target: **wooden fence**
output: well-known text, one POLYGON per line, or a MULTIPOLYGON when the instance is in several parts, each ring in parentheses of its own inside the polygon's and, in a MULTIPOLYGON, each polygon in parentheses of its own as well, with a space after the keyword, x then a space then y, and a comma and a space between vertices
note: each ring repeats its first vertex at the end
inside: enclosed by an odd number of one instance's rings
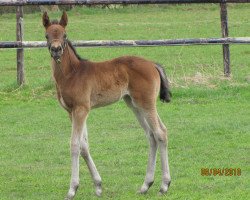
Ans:
POLYGON ((117 4, 172 4, 195 3, 215 3, 220 4, 220 14, 221 22, 222 38, 196 38, 192 39, 158 40, 112 40, 106 41, 102 40, 82 41, 73 41, 73 46, 86 47, 121 46, 160 46, 183 45, 203 45, 218 44, 222 45, 223 49, 224 72, 225 76, 230 76, 230 55, 229 44, 250 44, 250 37, 238 38, 230 38, 228 32, 227 3, 250 3, 250 0, 0 0, 0 6, 16 6, 16 37, 17 41, 4 41, 0 42, 0 48, 17 48, 17 81, 19 85, 25 84, 24 65, 24 48, 46 47, 46 42, 42 41, 23 41, 23 34, 24 31, 23 26, 23 6, 30 5, 94 5, 117 4))

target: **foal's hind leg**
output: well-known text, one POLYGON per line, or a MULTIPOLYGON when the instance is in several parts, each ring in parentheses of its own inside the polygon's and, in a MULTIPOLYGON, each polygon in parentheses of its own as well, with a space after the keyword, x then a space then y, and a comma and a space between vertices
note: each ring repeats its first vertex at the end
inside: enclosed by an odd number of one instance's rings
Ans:
POLYGON ((133 104, 131 99, 129 96, 125 96, 124 99, 129 108, 131 108, 135 115, 136 115, 137 119, 144 130, 149 141, 150 148, 149 151, 149 155, 148 159, 147 170, 144 182, 142 186, 139 191, 139 192, 143 194, 147 192, 148 190, 152 185, 154 181, 154 176, 156 160, 157 143, 156 142, 152 132, 149 127, 147 123, 140 110, 134 105, 133 104))
POLYGON ((162 178, 162 182, 160 192, 160 194, 162 194, 166 193, 170 185, 171 180, 170 175, 168 159, 167 144, 167 130, 166 128, 159 117, 157 113, 156 108, 152 108, 154 109, 148 109, 150 110, 144 112, 144 116, 154 135, 156 141, 159 147, 160 154, 161 160, 162 178))

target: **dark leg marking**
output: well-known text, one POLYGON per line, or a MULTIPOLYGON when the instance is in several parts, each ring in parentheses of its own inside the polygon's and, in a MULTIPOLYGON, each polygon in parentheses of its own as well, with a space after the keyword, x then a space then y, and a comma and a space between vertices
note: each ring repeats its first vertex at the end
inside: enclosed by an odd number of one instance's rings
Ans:
POLYGON ((148 184, 149 189, 152 185, 153 185, 154 181, 150 182, 148 184))
POLYGON ((168 189, 170 187, 171 181, 171 179, 168 184, 168 189))

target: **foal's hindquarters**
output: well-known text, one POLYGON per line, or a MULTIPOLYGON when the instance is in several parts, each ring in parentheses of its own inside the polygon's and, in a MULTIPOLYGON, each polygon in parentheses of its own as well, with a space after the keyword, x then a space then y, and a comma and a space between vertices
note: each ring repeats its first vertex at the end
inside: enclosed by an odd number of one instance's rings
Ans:
POLYGON ((127 105, 131 108, 135 115, 141 126, 144 130, 148 139, 149 143, 149 149, 148 162, 146 174, 144 182, 138 193, 145 194, 154 182, 154 176, 156 160, 156 153, 158 146, 160 153, 161 160, 162 178, 162 182, 160 191, 160 195, 166 193, 171 182, 170 175, 168 159, 167 144, 167 130, 165 126, 162 122, 157 112, 156 103, 157 98, 159 91, 165 89, 160 87, 162 83, 161 82, 161 78, 167 78, 165 77, 160 77, 160 73, 159 68, 156 64, 149 61, 143 61, 139 62, 138 66, 134 66, 131 70, 132 72, 130 76, 136 75, 135 71, 140 72, 140 76, 137 76, 131 79, 131 85, 129 88, 129 95, 125 96, 124 99, 127 105))

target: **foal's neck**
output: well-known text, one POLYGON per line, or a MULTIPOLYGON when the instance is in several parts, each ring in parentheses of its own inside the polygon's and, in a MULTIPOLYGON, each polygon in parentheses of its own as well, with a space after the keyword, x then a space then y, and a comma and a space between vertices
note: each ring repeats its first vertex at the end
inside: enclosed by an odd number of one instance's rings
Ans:
POLYGON ((80 64, 80 60, 78 59, 70 45, 67 44, 64 50, 63 54, 61 58, 61 62, 57 64, 53 58, 52 61, 53 75, 57 83, 60 84, 60 83, 65 81, 75 74, 76 73, 78 69, 80 64))

